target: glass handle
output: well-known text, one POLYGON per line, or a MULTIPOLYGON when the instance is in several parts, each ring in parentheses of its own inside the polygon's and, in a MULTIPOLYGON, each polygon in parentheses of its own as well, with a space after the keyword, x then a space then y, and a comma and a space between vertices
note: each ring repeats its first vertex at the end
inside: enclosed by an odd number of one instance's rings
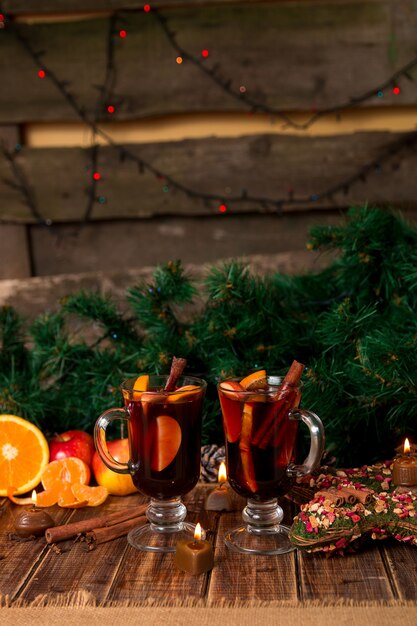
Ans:
POLYGON ((130 467, 129 463, 123 463, 118 461, 109 453, 106 438, 106 429, 110 423, 116 420, 129 422, 129 418, 125 409, 121 408, 114 408, 106 411, 97 419, 94 431, 94 440, 97 451, 101 459, 108 468, 120 474, 126 474, 130 473, 130 467))
POLYGON ((324 451, 325 439, 324 428, 321 419, 313 412, 303 409, 294 409, 289 412, 289 419, 301 421, 306 424, 310 432, 311 440, 309 454, 302 465, 291 464, 288 468, 288 473, 299 476, 308 474, 312 472, 318 467, 324 451))

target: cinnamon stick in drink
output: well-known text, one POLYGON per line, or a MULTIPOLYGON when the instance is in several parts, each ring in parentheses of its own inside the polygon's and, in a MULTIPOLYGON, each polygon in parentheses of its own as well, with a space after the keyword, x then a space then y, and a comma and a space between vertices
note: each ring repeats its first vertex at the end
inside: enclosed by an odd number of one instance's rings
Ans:
POLYGON ((176 358, 174 355, 173 358, 170 373, 168 377, 167 381, 165 385, 164 391, 171 391, 175 389, 175 386, 178 379, 182 374, 186 366, 187 362, 186 358, 176 358))
MULTIPOLYGON (((292 396, 294 392, 294 388, 298 387, 305 365, 294 360, 282 382, 280 391, 276 402, 280 403, 290 399, 289 396, 292 396)), ((269 440, 268 433, 273 426, 275 421, 273 412, 271 413, 268 418, 265 419, 258 430, 255 434, 252 440, 253 445, 258 446, 262 442, 263 447, 266 447, 264 442, 269 440)))
POLYGON ((147 505, 141 505, 118 512, 94 517, 90 519, 50 528, 45 531, 45 540, 49 544, 69 539, 76 536, 81 533, 90 531, 95 528, 100 527, 111 526, 130 519, 135 518, 137 523, 137 518, 143 515, 147 509, 147 505))

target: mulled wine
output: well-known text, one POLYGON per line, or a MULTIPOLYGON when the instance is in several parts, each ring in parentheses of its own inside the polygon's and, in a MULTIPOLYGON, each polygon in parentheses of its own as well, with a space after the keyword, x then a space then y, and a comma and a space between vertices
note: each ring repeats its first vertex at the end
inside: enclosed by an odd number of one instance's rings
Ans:
POLYGON ((301 396, 301 378, 304 368, 303 364, 294 360, 285 377, 268 376, 265 370, 259 370, 239 380, 227 380, 219 383, 218 390, 222 413, 225 436, 228 476, 231 487, 239 494, 247 498, 247 504, 242 513, 244 524, 228 532, 225 537, 227 547, 242 553, 268 555, 282 554, 294 549, 288 538, 289 527, 282 524, 283 512, 276 499, 288 492, 296 476, 312 472, 320 461, 324 444, 324 433, 321 421, 315 413, 299 408, 301 396), (294 463, 295 447, 299 421, 303 421, 310 429, 311 443, 309 455, 302 466, 294 463))
POLYGON ((190 378, 179 381, 179 388, 172 393, 166 393, 156 387, 143 393, 135 392, 136 398, 128 394, 125 395, 125 404, 130 417, 128 424, 132 466, 131 475, 136 488, 145 495, 160 499, 183 495, 191 491, 198 481, 200 472, 201 415, 204 390, 199 388, 189 391, 181 392, 180 388, 190 385, 190 378))
POLYGON ((291 487, 292 479, 287 470, 294 459, 298 422, 290 419, 290 410, 298 407, 300 400, 299 388, 293 387, 283 398, 279 385, 267 386, 254 392, 235 392, 225 389, 220 383, 219 394, 226 437, 226 450, 229 482, 234 490, 242 496, 262 500, 285 495, 291 487), (242 441, 242 433, 246 428, 246 438, 242 441))
POLYGON ((180 497, 191 491, 199 479, 200 469, 200 450, 202 406, 206 388, 206 381, 181 375, 186 363, 185 359, 173 357, 170 376, 156 376, 144 374, 122 383, 121 388, 124 400, 124 408, 109 409, 97 419, 94 436, 96 447, 104 463, 115 472, 130 474, 137 489, 151 498, 146 514, 149 523, 129 531, 128 542, 137 549, 155 552, 175 552, 177 542, 182 539, 190 540, 194 537, 195 525, 185 521, 187 510, 180 497), (114 420, 127 423, 130 454, 129 463, 122 463, 110 455, 106 443, 106 429, 114 420))

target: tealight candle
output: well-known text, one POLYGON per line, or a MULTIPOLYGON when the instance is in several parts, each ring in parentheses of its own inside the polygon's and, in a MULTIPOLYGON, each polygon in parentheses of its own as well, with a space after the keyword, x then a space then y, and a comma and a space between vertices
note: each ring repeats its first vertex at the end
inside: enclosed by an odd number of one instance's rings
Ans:
POLYGON ((25 511, 16 518, 14 526, 16 534, 23 538, 27 538, 31 536, 39 536, 43 534, 45 530, 54 526, 55 524, 50 515, 43 510, 36 508, 36 502, 37 500, 36 491, 32 491, 32 508, 25 511))
POLYGON ((224 462, 221 462, 218 474, 218 480, 220 485, 210 492, 206 499, 205 506, 206 510, 217 511, 230 511, 234 508, 229 488, 226 483, 227 479, 226 466, 224 462))
POLYGON ((404 446, 403 455, 399 456, 394 459, 392 475, 393 483, 399 486, 413 486, 417 485, 417 460, 416 456, 410 453, 411 449, 410 444, 408 439, 405 439, 404 446))
POLYGON ((193 575, 198 575, 212 569, 214 565, 214 556, 211 544, 206 540, 201 540, 201 525, 197 523, 194 535, 194 540, 184 539, 177 542, 174 562, 178 569, 189 573, 193 575))

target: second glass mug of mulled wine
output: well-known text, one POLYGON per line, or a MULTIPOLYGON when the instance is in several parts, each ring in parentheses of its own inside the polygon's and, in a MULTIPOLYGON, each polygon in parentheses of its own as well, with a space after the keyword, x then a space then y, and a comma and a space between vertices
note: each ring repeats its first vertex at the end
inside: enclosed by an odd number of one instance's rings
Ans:
POLYGON ((151 500, 146 513, 149 523, 130 531, 128 541, 135 548, 147 551, 162 552, 174 552, 177 540, 194 536, 195 525, 185 521, 187 510, 180 497, 191 491, 197 483, 200 475, 202 406, 206 388, 205 380, 189 376, 180 376, 173 391, 165 391, 168 376, 144 375, 124 381, 121 385, 125 408, 111 409, 103 413, 96 422, 94 437, 97 450, 104 463, 112 470, 119 473, 130 473, 136 487, 142 494, 150 496, 151 500), (130 454, 129 463, 120 463, 111 456, 106 446, 106 430, 109 424, 117 419, 127 423, 130 454))
POLYGON ((225 542, 228 547, 243 553, 272 555, 285 553, 294 549, 288 538, 289 527, 282 524, 283 510, 278 504, 278 497, 288 493, 297 476, 308 474, 318 466, 324 449, 324 430, 321 420, 315 413, 299 408, 301 397, 301 376, 305 366, 295 360, 286 376, 268 376, 264 370, 252 374, 241 380, 231 379, 220 382, 218 386, 225 436, 228 477, 231 487, 239 494, 247 498, 247 505, 242 514, 245 524, 225 534, 225 542), (299 421, 305 422, 310 431, 311 442, 308 456, 302 465, 294 465, 295 447, 299 421))

